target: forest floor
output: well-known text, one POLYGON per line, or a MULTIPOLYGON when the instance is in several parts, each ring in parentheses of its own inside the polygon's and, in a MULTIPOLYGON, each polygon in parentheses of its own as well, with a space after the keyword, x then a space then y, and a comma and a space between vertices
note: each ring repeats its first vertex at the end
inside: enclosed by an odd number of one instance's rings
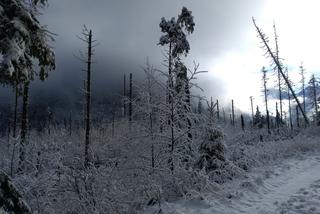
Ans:
POLYGON ((249 171, 244 178, 237 178, 222 185, 213 193, 191 199, 182 199, 171 203, 167 202, 161 204, 161 208, 162 212, 159 212, 159 207, 152 211, 148 209, 147 213, 182 214, 277 214, 320 214, 320 155, 318 151, 306 151, 277 161, 277 160, 266 166, 257 167, 249 171))

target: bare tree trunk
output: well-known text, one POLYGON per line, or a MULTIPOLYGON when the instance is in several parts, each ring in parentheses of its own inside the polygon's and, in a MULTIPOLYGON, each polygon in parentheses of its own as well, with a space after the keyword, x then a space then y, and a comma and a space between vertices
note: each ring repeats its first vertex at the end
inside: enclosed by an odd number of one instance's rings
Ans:
POLYGON ((316 89, 316 82, 315 77, 316 76, 312 75, 311 82, 313 93, 314 102, 315 112, 315 124, 317 124, 318 114, 317 94, 316 89))
POLYGON ((71 137, 72 133, 72 113, 70 110, 69 119, 69 134, 71 137))
MULTIPOLYGON (((288 102, 289 107, 288 105, 289 109, 289 121, 290 129, 293 130, 292 116, 291 101, 291 97, 289 87, 287 91, 288 96, 288 100, 289 104, 288 102)), ((289 80, 289 75, 288 68, 286 68, 287 72, 287 77, 289 80)), ((305 99, 304 101, 304 112, 305 110, 305 99)))
POLYGON ((29 91, 29 81, 27 81, 24 83, 23 96, 23 105, 21 119, 21 134, 19 156, 19 170, 20 172, 23 168, 24 163, 25 159, 25 148, 27 133, 28 124, 27 117, 28 112, 27 111, 28 107, 29 91))
POLYGON ((8 148, 10 144, 9 142, 10 142, 11 128, 11 123, 10 119, 8 119, 7 130, 7 136, 8 148))
POLYGON ((220 110, 219 105, 219 101, 218 98, 216 102, 217 104, 217 118, 219 121, 220 117, 220 110))
POLYGON ((115 127, 115 108, 112 112, 112 139, 114 137, 115 127))
POLYGON ((17 120, 17 116, 18 102, 19 94, 19 90, 17 86, 15 86, 15 98, 14 109, 14 113, 13 128, 13 138, 17 137, 16 136, 17 120))
POLYGON ((306 111, 306 103, 305 96, 306 98, 305 93, 305 79, 304 72, 305 70, 303 66, 303 63, 301 62, 300 70, 301 78, 302 87, 303 97, 303 109, 305 113, 306 111))
POLYGON ((85 157, 84 166, 87 167, 89 166, 89 156, 90 136, 90 126, 91 126, 90 122, 90 118, 91 98, 91 77, 92 49, 92 32, 90 29, 88 37, 88 49, 87 72, 87 77, 85 95, 86 93, 86 115, 85 120, 86 124, 85 135, 85 157))
POLYGON ((151 166, 153 170, 155 166, 154 147, 154 142, 153 125, 153 113, 154 115, 152 104, 152 98, 151 89, 149 85, 149 105, 151 105, 151 111, 149 115, 150 131, 151 139, 152 143, 151 148, 151 166))
POLYGON ((132 73, 130 73, 129 91, 129 128, 131 132, 132 128, 132 117, 133 117, 132 112, 133 108, 132 110, 133 93, 132 89, 133 91, 132 84, 133 84, 132 79, 132 73))
POLYGON ((234 108, 234 100, 232 100, 232 125, 234 126, 235 125, 235 121, 234 108))
POLYGON ((297 125, 298 129, 300 127, 299 116, 299 110, 297 105, 296 107, 296 115, 297 125))
POLYGON ((243 132, 245 129, 245 125, 243 115, 241 113, 241 125, 243 132))
POLYGON ((288 94, 289 98, 288 97, 289 101, 289 118, 290 128, 292 131, 293 127, 292 114, 291 104, 291 100, 290 93, 288 90, 288 94))
MULTIPOLYGON (((282 123, 283 117, 282 100, 282 93, 281 80, 281 76, 279 68, 277 69, 278 83, 279 96, 280 108, 280 119, 282 123)), ((278 62, 280 62, 279 59, 279 50, 278 41, 278 37, 276 29, 276 26, 274 22, 273 26, 274 30, 275 42, 276 47, 275 56, 278 62)))
POLYGON ((126 112, 127 114, 126 107, 126 101, 125 100, 127 95, 126 92, 126 76, 124 73, 123 86, 123 95, 124 99, 123 104, 123 114, 125 118, 126 116, 126 112))
POLYGON ((252 119, 252 128, 254 125, 254 116, 253 103, 253 98, 254 97, 250 96, 251 107, 252 119))
POLYGON ((268 105, 267 90, 267 80, 266 73, 267 71, 264 66, 262 70, 263 74, 263 79, 264 95, 265 103, 266 111, 267 127, 268 133, 270 133, 270 127, 269 114, 268 105))

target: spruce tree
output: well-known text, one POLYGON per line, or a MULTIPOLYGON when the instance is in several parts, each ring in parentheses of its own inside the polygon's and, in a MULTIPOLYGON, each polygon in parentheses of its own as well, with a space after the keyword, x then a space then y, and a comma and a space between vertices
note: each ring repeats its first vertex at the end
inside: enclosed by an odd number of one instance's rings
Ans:
POLYGON ((29 94, 29 86, 31 81, 37 76, 43 81, 48 77, 48 72, 55 69, 55 57, 51 47, 48 43, 53 40, 52 34, 51 34, 39 23, 37 16, 39 13, 39 7, 46 4, 46 0, 34 0, 30 1, 22 0, 1 0, 0 5, 1 10, 0 17, 0 54, 2 55, 2 59, 0 62, 0 83, 13 86, 15 90, 21 85, 23 97, 23 106, 22 110, 20 147, 19 164, 20 171, 24 162, 25 148, 27 132, 27 114, 29 94), (35 71, 34 64, 36 62, 38 63, 39 71, 35 71))

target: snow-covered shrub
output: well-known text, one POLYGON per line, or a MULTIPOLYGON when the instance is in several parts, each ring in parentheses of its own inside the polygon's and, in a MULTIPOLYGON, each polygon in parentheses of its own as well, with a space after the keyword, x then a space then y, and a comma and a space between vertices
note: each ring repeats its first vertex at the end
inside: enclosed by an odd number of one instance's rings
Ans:
POLYGON ((195 168, 200 169, 204 169, 209 176, 210 180, 219 183, 224 183, 229 180, 231 180, 237 175, 242 173, 240 169, 227 159, 227 147, 224 141, 224 136, 223 132, 219 129, 207 128, 204 136, 199 148, 199 157, 195 164, 195 168))
POLYGON ((204 138, 200 145, 199 150, 200 155, 199 159, 195 162, 195 167, 200 169, 204 168, 208 172, 220 168, 222 163, 226 162, 226 157, 225 159, 227 149, 225 144, 224 141, 224 136, 222 132, 220 131, 221 130, 208 128, 206 131, 204 138))

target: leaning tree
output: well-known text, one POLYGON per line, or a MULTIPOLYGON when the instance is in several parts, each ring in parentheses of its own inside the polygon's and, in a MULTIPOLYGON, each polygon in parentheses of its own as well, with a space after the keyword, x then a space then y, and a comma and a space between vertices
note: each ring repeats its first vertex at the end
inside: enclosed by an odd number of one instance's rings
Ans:
POLYGON ((304 118, 306 124, 310 123, 305 112, 299 100, 294 91, 289 79, 288 79, 283 70, 283 66, 282 64, 275 53, 271 48, 269 44, 269 39, 266 35, 262 30, 262 29, 258 27, 256 23, 254 18, 252 18, 252 20, 258 34, 258 36, 261 40, 262 46, 265 52, 267 57, 269 57, 272 61, 272 66, 273 66, 278 69, 279 73, 280 73, 282 78, 284 79, 286 84, 295 100, 297 104, 297 105, 301 112, 304 118))

